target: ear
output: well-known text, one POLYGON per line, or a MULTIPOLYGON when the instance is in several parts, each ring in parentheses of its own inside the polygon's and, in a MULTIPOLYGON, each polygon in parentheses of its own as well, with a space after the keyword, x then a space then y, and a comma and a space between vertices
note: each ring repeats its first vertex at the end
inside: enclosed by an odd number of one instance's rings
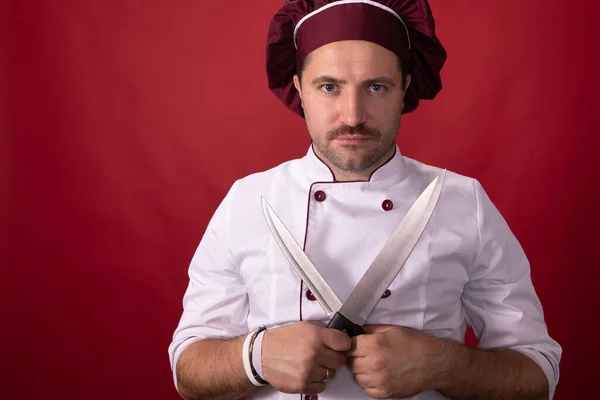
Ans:
POLYGON ((411 81, 411 75, 407 73, 404 88, 404 92, 403 96, 404 96, 407 90, 410 85, 411 81))
POLYGON ((407 91, 409 86, 410 86, 411 80, 411 75, 407 73, 405 81, 404 89, 402 97, 402 104, 401 108, 403 111, 404 107, 404 100, 406 92, 407 91))
POLYGON ((302 98, 302 92, 301 87, 300 80, 297 74, 293 76, 293 83, 300 96, 301 100, 302 98))

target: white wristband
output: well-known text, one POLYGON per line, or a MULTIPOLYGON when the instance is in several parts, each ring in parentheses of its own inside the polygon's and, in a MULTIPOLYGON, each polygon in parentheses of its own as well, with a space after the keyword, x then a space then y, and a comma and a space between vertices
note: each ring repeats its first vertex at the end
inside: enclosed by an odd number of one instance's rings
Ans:
POLYGON ((250 364, 249 355, 249 348, 252 337, 256 331, 251 331, 246 337, 244 342, 242 351, 243 363, 246 374, 249 380, 256 386, 265 386, 258 382, 253 375, 250 364))
POLYGON ((262 344, 264 335, 266 330, 259 333, 256 338, 254 342, 253 352, 252 357, 252 364, 255 370, 262 379, 265 380, 262 368, 262 344))

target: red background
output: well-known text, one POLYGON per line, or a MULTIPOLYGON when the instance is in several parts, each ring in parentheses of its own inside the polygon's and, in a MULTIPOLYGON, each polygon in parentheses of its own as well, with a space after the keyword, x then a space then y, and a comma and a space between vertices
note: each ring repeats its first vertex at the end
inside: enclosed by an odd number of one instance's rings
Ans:
MULTIPOLYGON (((267 89, 264 68, 264 40, 270 18, 283 1, 91 1, 3 1, 0 10, 0 294, 1 319, 0 396, 6 399, 176 399, 166 351, 180 314, 188 263, 210 217, 234 179, 304 154, 309 144, 303 121, 285 109, 267 89)), ((404 155, 479 178, 510 224, 530 257, 534 282, 545 309, 550 332, 565 348, 556 400, 597 398, 598 340, 592 327, 597 316, 598 251, 598 216, 593 186, 599 184, 595 166, 599 103, 597 7, 573 0, 521 1, 431 0, 439 33, 449 53, 442 94, 405 118, 398 140, 404 155)))

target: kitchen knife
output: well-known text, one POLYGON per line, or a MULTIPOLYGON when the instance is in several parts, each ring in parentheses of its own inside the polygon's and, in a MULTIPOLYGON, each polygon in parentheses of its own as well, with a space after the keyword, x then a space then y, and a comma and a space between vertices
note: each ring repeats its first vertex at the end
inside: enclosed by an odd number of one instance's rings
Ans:
POLYGON ((435 178, 417 199, 370 266, 338 311, 330 321, 327 327, 347 331, 351 337, 357 326, 362 326, 380 299, 383 292, 388 288, 399 272, 417 243, 431 216, 439 199, 445 179, 446 170, 443 174, 435 178))
POLYGON ((392 234, 385 245, 345 302, 341 302, 266 200, 262 198, 263 212, 273 236, 289 262, 307 285, 325 311, 331 319, 327 327, 346 331, 350 336, 354 336, 365 333, 362 326, 370 313, 376 305, 385 289, 389 286, 404 264, 421 235, 431 216, 439 198, 445 177, 445 171, 441 177, 436 177, 413 204, 404 218, 392 234))

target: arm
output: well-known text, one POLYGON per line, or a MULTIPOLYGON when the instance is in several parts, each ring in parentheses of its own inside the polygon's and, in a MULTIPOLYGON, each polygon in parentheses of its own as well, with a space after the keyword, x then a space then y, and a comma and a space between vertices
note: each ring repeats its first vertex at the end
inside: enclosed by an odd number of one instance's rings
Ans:
POLYGON ((236 393, 228 393, 229 389, 245 394, 247 389, 252 389, 252 384, 246 376, 242 361, 242 347, 245 336, 249 330, 247 322, 248 306, 247 291, 231 254, 229 217, 234 185, 213 215, 193 256, 188 270, 189 280, 183 299, 183 311, 169 347, 169 354, 175 387, 183 397, 190 399, 198 398, 221 399, 228 398, 235 399, 236 393))
POLYGON ((349 354, 349 368, 353 371, 356 382, 364 388, 367 395, 374 398, 407 398, 428 390, 437 390, 446 396, 456 400, 491 400, 512 399, 535 400, 548 399, 548 385, 545 375, 538 365, 525 355, 509 349, 483 350, 468 347, 454 341, 435 337, 411 328, 380 325, 382 326, 365 326, 366 335, 361 335, 353 338, 353 346, 349 354))
POLYGON ((242 348, 244 340, 244 336, 231 339, 206 339, 195 342, 188 346, 179 357, 177 364, 177 385, 182 396, 187 399, 235 400, 249 395, 258 389, 247 378, 242 362, 242 348))
MULTIPOLYGON (((187 399, 237 399, 250 394, 259 389, 250 382, 243 365, 242 350, 248 327, 249 300, 247 290, 234 259, 230 238, 235 228, 230 227, 231 190, 212 218, 192 260, 189 270, 190 280, 183 300, 184 310, 170 346, 169 352, 175 385, 180 394, 187 399)), ((275 328, 268 328, 264 335, 262 349, 262 362, 263 376, 273 388, 286 393, 316 394, 324 390, 326 383, 321 381, 327 375, 326 368, 335 375, 333 371, 345 362, 344 352, 350 348, 350 340, 344 332, 327 329, 314 323, 298 322, 275 328)))
MULTIPOLYGON (((463 291, 462 302, 467 320, 479 340, 478 349, 463 349, 458 355, 456 367, 473 364, 464 371, 468 376, 471 368, 476 369, 478 365, 491 368, 487 376, 481 376, 482 372, 476 372, 474 378, 478 377, 490 383, 486 389, 479 379, 474 381, 471 390, 490 391, 489 398, 511 393, 529 398, 552 399, 559 374, 559 363, 562 350, 558 343, 549 336, 543 313, 543 309, 532 282, 529 263, 523 250, 501 214, 492 203, 479 183, 474 180, 474 191, 476 196, 479 245, 479 249, 470 269, 470 279, 463 291)), ((456 388, 457 394, 470 392, 465 388, 456 388)), ((464 379, 452 376, 459 386, 464 379)))
MULTIPOLYGON (((350 339, 344 332, 327 329, 315 323, 307 322, 301 322, 267 330, 265 334, 262 361, 264 376, 276 389, 286 393, 318 394, 325 389, 325 383, 321 381, 325 375, 325 368, 329 368, 331 380, 335 375, 335 370, 345 362, 344 352, 350 348, 350 339)), ((231 339, 204 339, 189 345, 179 358, 177 366, 177 374, 179 393, 186 399, 234 400, 250 395, 258 389, 247 378, 242 362, 242 348, 245 336, 231 339)))
POLYGON ((474 189, 476 200, 478 251, 469 270, 470 278, 463 291, 462 304, 466 318, 479 340, 479 349, 470 348, 450 340, 437 338, 412 329, 388 326, 364 327, 368 334, 353 338, 354 346, 349 355, 349 365, 358 384, 365 388, 366 394, 374 398, 409 397, 427 390, 437 390, 456 400, 480 399, 485 400, 508 399, 552 399, 558 378, 561 347, 548 334, 540 301, 537 297, 530 277, 529 264, 518 242, 479 184, 475 182, 474 189))
POLYGON ((518 352, 508 349, 486 351, 468 347, 452 341, 440 339, 440 364, 432 386, 446 396, 458 400, 485 400, 516 399, 549 400, 548 383, 544 372, 533 360, 518 352))

